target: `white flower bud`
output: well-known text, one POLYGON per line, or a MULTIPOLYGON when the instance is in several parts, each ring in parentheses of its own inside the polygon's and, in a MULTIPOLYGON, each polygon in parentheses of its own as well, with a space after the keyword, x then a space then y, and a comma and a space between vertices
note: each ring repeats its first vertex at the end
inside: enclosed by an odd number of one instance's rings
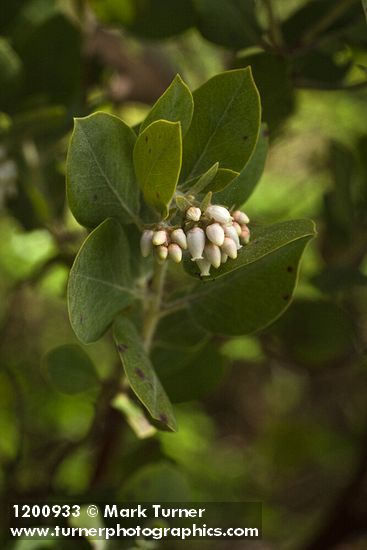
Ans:
POLYGON ((242 228, 240 224, 238 222, 234 221, 233 223, 233 227, 234 227, 236 231, 238 236, 242 235, 241 234, 242 228))
POLYGON ((221 252, 221 262, 222 264, 226 263, 228 259, 228 255, 222 251, 221 252))
POLYGON ((170 236, 171 237, 171 241, 178 244, 183 250, 187 250, 187 240, 186 235, 183 230, 184 229, 179 228, 174 230, 173 230, 170 236))
POLYGON ((192 261, 195 261, 199 259, 203 259, 202 255, 204 250, 205 244, 205 235, 204 230, 198 227, 194 227, 193 229, 189 230, 187 234, 187 238, 188 248, 192 257, 192 261))
POLYGON ((210 276, 210 272, 211 264, 210 262, 204 259, 198 259, 200 260, 196 260, 196 264, 197 264, 199 268, 201 273, 200 274, 201 277, 208 276, 210 276))
POLYGON ((248 244, 250 240, 250 231, 246 224, 242 226, 241 236, 241 240, 246 244, 248 244))
POLYGON ((226 236, 229 237, 235 242, 237 250, 238 250, 243 247, 242 246, 240 243, 239 237, 235 228, 232 224, 231 226, 225 226, 224 231, 226 236))
POLYGON ((229 237, 225 237, 224 242, 221 248, 224 253, 228 255, 228 257, 232 259, 236 259, 237 257, 237 247, 235 242, 229 237))
POLYGON ((218 246, 221 246, 223 243, 225 235, 222 226, 218 223, 214 223, 212 224, 207 226, 206 230, 206 234, 209 240, 213 243, 218 246))
POLYGON ((168 247, 168 253, 170 258, 176 263, 180 263, 182 259, 182 250, 179 245, 175 243, 171 243, 168 247))
POLYGON ((166 259, 168 255, 168 248, 165 246, 162 245, 158 246, 156 250, 157 258, 162 261, 166 260, 166 259))
POLYGON ((159 231, 155 231, 153 235, 152 240, 153 245, 157 246, 165 244, 167 240, 167 232, 164 230, 157 230, 159 231))
POLYGON ((148 257, 151 252, 153 247, 152 244, 153 231, 151 230, 146 230, 142 233, 141 237, 140 242, 141 253, 143 257, 148 257))
POLYGON ((247 215, 243 212, 239 210, 238 210, 233 213, 233 217, 235 221, 239 223, 240 225, 249 223, 250 220, 249 219, 247 215))
POLYGON ((224 224, 229 222, 233 219, 232 218, 229 212, 225 207, 217 205, 211 205, 206 209, 205 214, 209 217, 220 223, 224 223, 224 224))
POLYGON ((221 262, 221 251, 219 247, 215 244, 211 243, 207 243, 205 246, 204 251, 204 257, 214 268, 218 268, 220 266, 221 262))
POLYGON ((192 206, 188 208, 188 209, 186 212, 186 217, 188 220, 195 221, 199 221, 201 217, 201 212, 200 208, 192 206))

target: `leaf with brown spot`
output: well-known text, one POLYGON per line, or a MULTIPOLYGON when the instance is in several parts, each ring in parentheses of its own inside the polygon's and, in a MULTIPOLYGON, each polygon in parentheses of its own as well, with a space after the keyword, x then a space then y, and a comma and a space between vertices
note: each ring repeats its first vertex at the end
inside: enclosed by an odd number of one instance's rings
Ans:
POLYGON ((173 431, 176 431, 176 422, 171 403, 156 374, 153 366, 143 347, 142 343, 136 328, 130 320, 123 316, 119 316, 114 325, 114 335, 116 343, 123 341, 126 348, 123 352, 119 352, 126 376, 132 389, 154 419, 173 431))

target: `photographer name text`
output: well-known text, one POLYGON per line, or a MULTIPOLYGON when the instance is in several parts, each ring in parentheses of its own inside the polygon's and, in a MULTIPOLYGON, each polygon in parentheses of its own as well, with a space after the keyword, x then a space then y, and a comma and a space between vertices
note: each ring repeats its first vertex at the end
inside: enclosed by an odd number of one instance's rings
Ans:
POLYGON ((160 504, 152 504, 148 507, 144 507, 140 504, 133 508, 122 508, 115 505, 105 505, 102 514, 104 518, 184 518, 202 518, 206 510, 205 508, 175 508, 165 507, 160 504))

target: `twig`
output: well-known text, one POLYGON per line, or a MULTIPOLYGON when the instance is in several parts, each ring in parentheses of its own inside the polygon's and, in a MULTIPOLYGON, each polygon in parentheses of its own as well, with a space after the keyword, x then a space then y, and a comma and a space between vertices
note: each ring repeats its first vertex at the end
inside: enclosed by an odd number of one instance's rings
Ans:
POLYGON ((110 380, 103 384, 97 401, 95 415, 92 423, 87 433, 82 438, 77 441, 73 441, 65 442, 60 446, 50 462, 48 469, 48 475, 51 483, 56 471, 62 462, 70 455, 75 452, 83 446, 91 446, 95 451, 95 461, 89 484, 89 489, 94 489, 101 483, 105 472, 109 470, 107 467, 122 431, 121 428, 126 425, 118 411, 111 406, 111 401, 121 387, 121 364, 116 362, 116 369, 110 380))
POLYGON ((167 263, 161 264, 155 261, 155 268, 152 280, 151 288, 152 292, 151 298, 148 300, 143 326, 142 336, 145 350, 149 352, 157 325, 160 317, 161 306, 164 289, 165 278, 167 267, 167 263))
POLYGON ((335 2, 333 8, 329 11, 320 19, 316 23, 316 24, 305 32, 302 37, 302 43, 307 43, 311 42, 315 39, 325 30, 333 24, 337 19, 341 17, 347 9, 357 1, 355 0, 339 0, 339 2, 335 2))
POLYGON ((272 0, 263 0, 265 8, 266 8, 268 17, 269 27, 269 37, 271 40, 272 44, 277 50, 281 51, 284 46, 284 41, 281 29, 277 18, 274 12, 272 0))
POLYGON ((108 465, 114 450, 116 448, 121 431, 119 428, 124 425, 124 421, 120 413, 109 404, 103 420, 103 424, 101 424, 101 431, 103 435, 102 441, 97 448, 97 456, 93 473, 91 477, 89 488, 93 489, 100 484, 103 479, 105 472, 108 471, 108 465))

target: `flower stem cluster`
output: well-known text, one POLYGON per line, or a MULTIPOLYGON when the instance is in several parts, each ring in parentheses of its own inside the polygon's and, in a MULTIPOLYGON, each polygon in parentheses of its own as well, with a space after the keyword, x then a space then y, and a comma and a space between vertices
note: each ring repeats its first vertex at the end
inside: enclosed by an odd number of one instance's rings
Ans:
POLYGON ((202 277, 209 276, 211 267, 217 268, 229 259, 237 259, 238 250, 242 248, 242 244, 248 244, 250 237, 250 231, 248 227, 249 219, 244 212, 237 210, 231 214, 225 207, 217 205, 209 205, 203 213, 198 207, 191 206, 186 210, 183 226, 178 228, 164 228, 148 229, 143 232, 140 243, 142 255, 146 258, 153 252, 158 262, 164 262, 168 257, 177 263, 181 262, 184 250, 188 250, 192 260, 198 265, 202 277))

